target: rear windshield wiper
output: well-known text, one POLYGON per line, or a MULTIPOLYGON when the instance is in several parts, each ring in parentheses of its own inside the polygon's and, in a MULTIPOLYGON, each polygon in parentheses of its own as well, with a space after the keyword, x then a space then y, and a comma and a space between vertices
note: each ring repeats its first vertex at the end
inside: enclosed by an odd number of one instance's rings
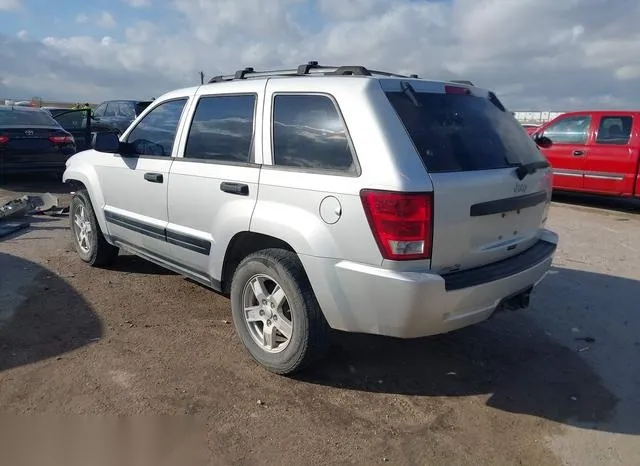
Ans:
POLYGON ((403 93, 412 103, 415 107, 421 107, 421 105, 416 96, 416 95, 415 91, 413 87, 409 82, 405 81, 401 81, 400 86, 401 84, 401 89, 403 93))
POLYGON ((548 168, 551 165, 546 161, 537 161, 526 164, 519 164, 516 168, 516 175, 520 181, 522 180, 528 175, 534 174, 538 169, 548 168))

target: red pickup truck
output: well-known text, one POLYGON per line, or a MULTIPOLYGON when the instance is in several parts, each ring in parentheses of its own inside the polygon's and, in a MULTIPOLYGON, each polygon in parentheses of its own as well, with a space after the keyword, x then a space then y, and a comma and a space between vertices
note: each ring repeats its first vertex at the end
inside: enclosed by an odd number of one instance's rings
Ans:
POLYGON ((582 192, 623 197, 640 197, 640 111, 582 111, 565 113, 542 125, 531 135, 547 158, 553 169, 553 186, 555 190, 582 192))

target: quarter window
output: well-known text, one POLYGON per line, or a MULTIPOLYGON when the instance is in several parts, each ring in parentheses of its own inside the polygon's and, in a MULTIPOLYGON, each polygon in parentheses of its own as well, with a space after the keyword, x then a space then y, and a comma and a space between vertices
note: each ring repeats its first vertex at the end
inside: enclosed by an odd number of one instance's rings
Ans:
POLYGON ((232 96, 222 96, 202 97, 197 104, 187 140, 184 157, 217 161, 222 162, 249 162, 250 158, 253 135, 254 123, 255 95, 234 95, 232 96))
POLYGON ((160 104, 148 113, 137 125, 129 135, 127 141, 136 155, 164 156, 170 157, 171 155, 179 121, 187 99, 180 99, 165 102, 160 104))
POLYGON ((584 144, 586 143, 589 128, 591 121, 591 116, 572 116, 564 118, 545 129, 544 136, 549 138, 554 143, 561 143, 584 144))
POLYGON ((598 144, 613 145, 624 145, 628 144, 630 138, 632 125, 632 117, 628 116, 604 116, 601 120, 596 141, 598 144))
POLYGON ((329 97, 321 95, 277 95, 274 100, 273 123, 273 150, 274 164, 278 166, 297 167, 309 169, 355 172, 356 168, 345 126, 335 105, 329 97))

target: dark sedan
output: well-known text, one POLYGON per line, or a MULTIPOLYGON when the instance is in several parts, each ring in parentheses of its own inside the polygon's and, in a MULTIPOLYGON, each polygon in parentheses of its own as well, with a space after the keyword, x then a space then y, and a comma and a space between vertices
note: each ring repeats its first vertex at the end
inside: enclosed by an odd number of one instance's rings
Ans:
POLYGON ((9 173, 44 171, 60 173, 64 171, 66 160, 72 155, 76 153, 76 145, 72 134, 65 130, 47 111, 35 108, 14 106, 0 106, 0 176, 9 173))

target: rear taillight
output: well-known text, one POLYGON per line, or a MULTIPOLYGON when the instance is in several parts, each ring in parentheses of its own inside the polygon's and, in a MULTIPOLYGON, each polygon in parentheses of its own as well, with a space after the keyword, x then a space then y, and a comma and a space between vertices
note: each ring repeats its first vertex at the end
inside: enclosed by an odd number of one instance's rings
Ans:
POLYGON ((0 144, 5 144, 9 141, 9 137, 7 136, 0 136, 0 144))
POLYGON ((57 144, 67 144, 74 143, 74 139, 73 136, 67 135, 63 135, 59 136, 50 136, 49 139, 52 143, 57 144))
POLYGON ((433 220, 433 200, 432 193, 401 193, 385 191, 363 190, 360 195, 372 231, 384 259, 393 260, 406 260, 427 259, 431 256, 433 220))

